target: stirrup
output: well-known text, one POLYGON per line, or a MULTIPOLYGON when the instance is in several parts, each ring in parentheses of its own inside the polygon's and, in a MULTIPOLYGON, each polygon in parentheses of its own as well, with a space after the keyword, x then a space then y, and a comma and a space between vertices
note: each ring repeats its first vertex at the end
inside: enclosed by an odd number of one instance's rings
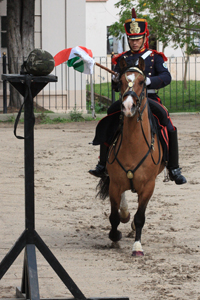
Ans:
POLYGON ((169 173, 167 169, 167 167, 165 167, 164 170, 164 178, 163 182, 169 182, 170 180, 169 173))

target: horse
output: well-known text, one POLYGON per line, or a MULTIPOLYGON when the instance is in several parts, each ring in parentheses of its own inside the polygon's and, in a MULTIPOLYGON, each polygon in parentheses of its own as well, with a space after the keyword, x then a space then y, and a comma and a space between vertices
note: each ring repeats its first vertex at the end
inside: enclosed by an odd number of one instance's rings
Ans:
POLYGON ((154 191, 156 176, 164 170, 165 164, 162 159, 163 151, 158 136, 153 129, 149 116, 150 112, 146 92, 146 88, 144 71, 145 67, 144 60, 139 57, 139 61, 131 67, 127 66, 125 59, 121 59, 120 66, 121 101, 121 110, 123 117, 121 129, 116 138, 110 146, 106 165, 107 175, 100 179, 97 187, 99 190, 98 194, 103 200, 109 195, 111 207, 111 212, 109 218, 111 226, 109 237, 113 242, 118 242, 122 237, 121 232, 117 229, 120 222, 127 223, 130 219, 130 214, 125 196, 125 191, 130 190, 138 194, 138 204, 137 211, 134 216, 131 226, 135 231, 135 239, 132 250, 132 256, 144 256, 141 241, 142 229, 145 223, 145 212, 149 201, 154 191))

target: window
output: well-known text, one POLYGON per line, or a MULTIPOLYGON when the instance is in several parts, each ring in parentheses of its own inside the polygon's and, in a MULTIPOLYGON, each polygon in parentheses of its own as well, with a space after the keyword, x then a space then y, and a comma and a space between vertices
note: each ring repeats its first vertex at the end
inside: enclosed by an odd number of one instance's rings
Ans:
POLYGON ((200 38, 199 37, 195 37, 193 43, 194 41, 194 43, 196 47, 196 49, 191 53, 194 54, 199 54, 200 52, 200 38))
POLYGON ((1 16, 1 48, 6 48, 7 46, 7 17, 5 16, 1 16))
POLYGON ((113 51, 113 37, 114 36, 110 35, 109 31, 109 27, 107 27, 107 54, 111 54, 113 51))
POLYGON ((107 54, 117 53, 121 53, 121 52, 125 51, 125 35, 123 35, 121 39, 117 39, 117 38, 112 36, 109 32, 109 25, 107 28, 107 54))
POLYGON ((156 37, 154 35, 150 35, 149 38, 149 48, 153 50, 157 50, 157 44, 156 37))
POLYGON ((42 48, 42 31, 41 33, 42 23, 41 15, 42 9, 42 1, 40 0, 36 0, 35 3, 35 23, 34 34, 35 44, 35 48, 42 48))

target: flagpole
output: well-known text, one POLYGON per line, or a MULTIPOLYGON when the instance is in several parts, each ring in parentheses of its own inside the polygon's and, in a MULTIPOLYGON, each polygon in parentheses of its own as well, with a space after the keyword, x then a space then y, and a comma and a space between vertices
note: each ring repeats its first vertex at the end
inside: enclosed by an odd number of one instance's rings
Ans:
POLYGON ((95 63, 96 65, 101 68, 114 75, 117 75, 117 73, 112 70, 111 70, 104 66, 96 62, 95 63))
POLYGON ((91 92, 91 104, 92 116, 95 120, 96 117, 95 112, 94 97, 93 83, 93 79, 92 74, 90 74, 90 78, 91 92))

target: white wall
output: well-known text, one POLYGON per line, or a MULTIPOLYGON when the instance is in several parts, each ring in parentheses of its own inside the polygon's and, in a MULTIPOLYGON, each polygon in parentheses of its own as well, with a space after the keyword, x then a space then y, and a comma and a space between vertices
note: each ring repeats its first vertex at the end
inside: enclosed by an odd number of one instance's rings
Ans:
MULTIPOLYGON (((42 0, 42 49, 50 52, 53 56, 62 50, 68 48, 72 48, 79 45, 82 46, 86 46, 86 7, 85 0, 42 0)), ((81 89, 85 84, 85 76, 81 77, 79 72, 74 73, 74 69, 70 67, 67 73, 66 63, 57 67, 52 73, 58 75, 58 81, 57 86, 52 85, 52 89, 56 88, 57 92, 61 94, 63 91, 67 91, 66 107, 69 107, 69 100, 71 108, 75 107, 79 108, 81 105, 85 106, 86 100, 86 93, 81 93, 81 89), (75 96, 80 95, 79 99, 81 103, 75 103, 75 96), (61 76, 64 81, 64 86, 61 85, 61 76)), ((47 91, 48 87, 44 90, 47 91)))
POLYGON ((0 2, 0 15, 2 16, 6 16, 6 11, 7 1, 3 0, 5 1, 0 2))
MULTIPOLYGON (((183 55, 183 53, 180 48, 174 49, 173 50, 173 45, 172 43, 168 43, 170 44, 164 49, 164 53, 166 57, 182 57, 183 55)), ((158 44, 159 49, 158 47, 158 51, 162 51, 162 44, 160 41, 158 44)))
POLYGON ((86 44, 86 15, 85 0, 75 0, 71 1, 65 0, 42 0, 42 48, 48 51, 54 55, 65 48, 69 48, 74 47, 78 45, 85 46, 86 44))
POLYGON ((58 52, 64 49, 65 47, 66 42, 65 27, 65 0, 59 0, 60 5, 57 5, 58 1, 54 0, 42 0, 42 49, 43 49, 51 53, 53 56, 58 52))
POLYGON ((78 45, 82 46, 86 46, 86 5, 85 0, 70 0, 66 1, 67 5, 66 12, 66 36, 67 48, 72 47, 78 46, 78 45))
POLYGON ((107 56, 107 26, 109 26, 119 19, 117 15, 117 9, 113 5, 119 1, 113 0, 109 0, 104 2, 86 2, 86 42, 87 48, 91 49, 94 57, 107 56))

